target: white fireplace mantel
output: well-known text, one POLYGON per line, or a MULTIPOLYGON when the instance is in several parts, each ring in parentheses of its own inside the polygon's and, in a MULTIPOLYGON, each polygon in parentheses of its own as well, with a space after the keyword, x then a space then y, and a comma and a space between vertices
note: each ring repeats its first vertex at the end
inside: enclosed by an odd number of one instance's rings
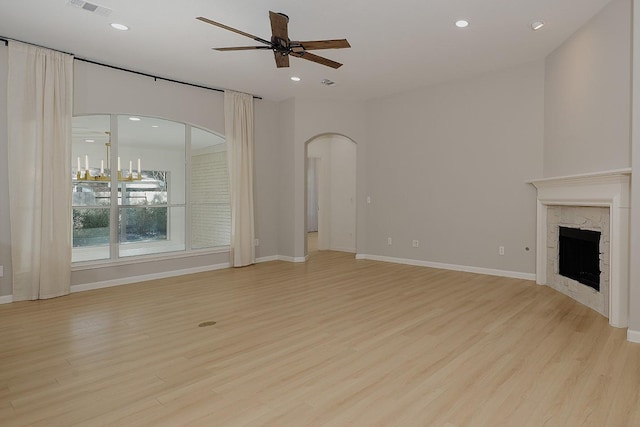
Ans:
POLYGON ((630 181, 631 169, 620 169, 611 171, 534 180, 527 182, 537 187, 537 233, 536 278, 537 284, 546 284, 547 272, 547 207, 551 205, 580 206, 602 206, 610 208, 610 263, 609 323, 616 327, 628 327, 629 281, 629 217, 630 181))

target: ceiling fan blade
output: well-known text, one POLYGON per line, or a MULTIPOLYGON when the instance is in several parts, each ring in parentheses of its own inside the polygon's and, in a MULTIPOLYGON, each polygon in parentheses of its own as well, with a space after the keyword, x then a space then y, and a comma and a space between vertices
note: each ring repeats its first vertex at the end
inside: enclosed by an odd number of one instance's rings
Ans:
POLYGON ((291 42, 292 45, 297 44, 301 45, 305 50, 332 49, 350 48, 351 46, 346 39, 338 39, 334 40, 325 40, 309 41, 291 42))
POLYGON ((233 47, 217 48, 213 48, 213 50, 220 51, 231 51, 252 50, 269 50, 272 48, 269 46, 246 46, 244 47, 233 47))
POLYGON ((285 68, 290 66, 289 56, 287 55, 282 55, 282 53, 275 51, 274 52, 274 56, 277 67, 278 68, 285 68))
POLYGON ((323 57, 313 54, 309 52, 291 52, 290 55, 293 55, 302 59, 308 60, 314 62, 336 69, 342 66, 344 64, 339 63, 323 57))
POLYGON ((269 11, 269 15, 271 24, 271 28, 273 37, 280 39, 288 43, 288 25, 289 19, 286 15, 269 11))
POLYGON ((265 40, 261 38, 201 16, 196 18, 202 22, 245 36, 263 44, 265 46, 240 46, 234 47, 214 48, 214 50, 223 51, 261 50, 272 49, 274 52, 274 59, 278 68, 284 68, 290 66, 289 54, 290 55, 323 65, 336 69, 344 64, 311 53, 307 50, 332 49, 350 48, 351 46, 346 39, 318 40, 313 41, 291 42, 288 37, 288 27, 289 19, 286 14, 269 11, 272 34, 270 41, 265 40))
POLYGON ((242 31, 211 20, 207 18, 203 17, 197 17, 196 19, 201 21, 233 32, 250 38, 256 41, 270 46, 271 42, 268 41, 248 33, 242 31))

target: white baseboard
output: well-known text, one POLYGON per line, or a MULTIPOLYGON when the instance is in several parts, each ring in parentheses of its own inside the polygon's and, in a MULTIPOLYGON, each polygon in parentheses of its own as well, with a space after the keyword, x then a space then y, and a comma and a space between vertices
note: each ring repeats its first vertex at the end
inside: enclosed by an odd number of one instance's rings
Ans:
MULTIPOLYGON (((355 253, 355 258, 369 260, 411 265, 490 275, 529 280, 535 280, 535 274, 517 272, 482 268, 424 261, 355 253)), ((75 285, 71 286, 72 293, 116 286, 178 276, 222 269, 231 267, 229 263, 223 263, 214 265, 136 276, 104 281, 75 285)), ((297 263, 306 262, 309 256, 301 257, 291 257, 278 255, 256 258, 256 263, 268 262, 277 260, 297 263)), ((636 331, 628 330, 628 340, 634 342, 640 342, 640 331, 636 331)), ((12 294, 4 296, 0 296, 0 304, 4 304, 13 302, 12 294)), ((345 253, 354 251, 345 249, 345 253)))
POLYGON ((631 342, 638 343, 640 343, 640 331, 639 331, 628 329, 627 332, 627 340, 631 342))
POLYGON ((365 254, 356 254, 356 259, 362 259, 411 265, 449 270, 474 273, 519 279, 530 280, 535 281, 536 277, 535 273, 526 273, 469 266, 456 265, 418 260, 407 259, 365 254))
POLYGON ((308 256, 302 257, 291 257, 279 255, 277 257, 278 260, 282 261, 298 263, 305 262, 308 260, 308 256))
POLYGON ((272 256, 263 257, 256 259, 256 263, 268 262, 273 261, 280 261, 291 262, 296 263, 305 262, 308 260, 308 256, 302 257, 292 257, 280 255, 276 255, 272 256))
MULTIPOLYGON (((71 286, 71 293, 104 288, 146 281, 166 278, 184 275, 229 268, 232 266, 228 263, 219 264, 188 269, 184 269, 152 274, 128 277, 119 279, 76 285, 71 286)), ((308 257, 287 257, 278 255, 257 258, 255 263, 260 263, 279 260, 290 262, 305 262, 308 257)), ((7 302, 12 302, 11 299, 4 301, 1 299, 7 297, 0 297, 0 303, 7 302)))
POLYGON ((222 269, 231 267, 229 263, 221 263, 223 264, 218 264, 200 267, 185 269, 150 274, 137 276, 133 276, 124 278, 90 283, 71 286, 71 293, 98 289, 146 281, 166 278, 197 273, 222 269))

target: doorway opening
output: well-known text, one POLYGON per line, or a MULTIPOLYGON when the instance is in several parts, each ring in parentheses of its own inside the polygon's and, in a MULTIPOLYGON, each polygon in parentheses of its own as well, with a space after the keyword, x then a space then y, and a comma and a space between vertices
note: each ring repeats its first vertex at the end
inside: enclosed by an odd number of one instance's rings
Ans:
POLYGON ((317 137, 308 142, 307 147, 306 170, 306 211, 305 226, 307 246, 307 255, 318 251, 329 250, 356 253, 356 146, 355 142, 344 136, 336 134, 326 134, 317 137))

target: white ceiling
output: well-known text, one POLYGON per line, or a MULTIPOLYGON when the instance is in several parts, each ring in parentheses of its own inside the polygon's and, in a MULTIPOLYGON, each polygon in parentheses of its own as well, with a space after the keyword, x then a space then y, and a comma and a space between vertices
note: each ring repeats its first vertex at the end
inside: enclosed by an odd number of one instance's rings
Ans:
POLYGON ((69 0, 0 0, 0 37, 10 38, 75 54, 77 57, 169 78, 212 87, 232 89, 249 93, 271 100, 302 97, 369 99, 469 75, 519 64, 543 58, 600 10, 610 0, 317 0, 311 1, 289 0, 181 0, 99 0, 91 2, 113 10, 108 18, 69 5, 69 0), (265 39, 270 39, 269 9, 290 16, 289 33, 292 40, 306 40, 348 38, 351 49, 315 51, 313 52, 345 64, 337 70, 292 57, 290 68, 276 69, 271 51, 216 52, 211 47, 258 45, 254 40, 195 20, 196 16, 203 16, 265 39), (548 25, 534 33, 528 24, 542 18, 548 25), (468 19, 472 25, 462 31, 453 25, 458 18, 468 19), (130 31, 122 32, 109 28, 112 21, 130 26, 130 31), (335 81, 336 86, 326 87, 319 83, 325 78, 335 81), (294 83, 288 78, 294 75, 301 77, 302 82, 294 83))

